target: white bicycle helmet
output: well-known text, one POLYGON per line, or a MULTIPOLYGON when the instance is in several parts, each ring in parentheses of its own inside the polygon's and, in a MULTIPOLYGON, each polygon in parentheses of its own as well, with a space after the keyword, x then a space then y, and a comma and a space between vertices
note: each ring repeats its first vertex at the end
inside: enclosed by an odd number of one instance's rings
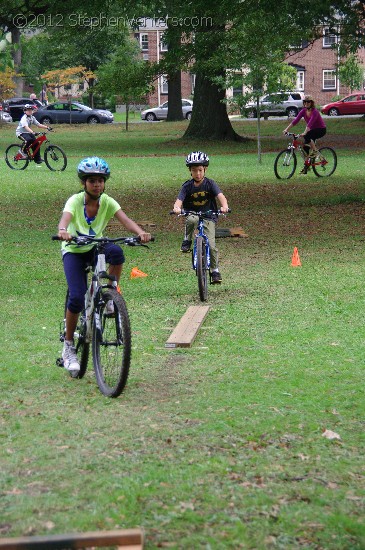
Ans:
POLYGON ((209 164, 209 158, 207 154, 201 151, 194 151, 189 154, 186 158, 185 162, 187 167, 196 166, 198 165, 203 166, 208 166, 209 164))
POLYGON ((23 111, 29 110, 30 109, 34 111, 35 109, 36 111, 36 107, 32 104, 25 104, 23 108, 23 111))
POLYGON ((80 161, 77 169, 78 177, 82 180, 92 175, 99 175, 103 176, 107 180, 110 176, 110 171, 109 167, 107 163, 104 159, 94 156, 95 157, 88 157, 80 161))

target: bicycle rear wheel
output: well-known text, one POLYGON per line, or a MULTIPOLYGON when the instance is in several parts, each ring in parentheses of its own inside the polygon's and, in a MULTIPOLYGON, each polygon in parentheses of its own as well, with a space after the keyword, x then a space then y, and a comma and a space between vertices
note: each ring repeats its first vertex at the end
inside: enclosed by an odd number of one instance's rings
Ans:
POLYGON ((297 160, 295 152, 291 149, 287 149, 280 152, 277 156, 275 160, 274 166, 274 170, 275 174, 278 179, 288 179, 292 177, 296 169, 297 164, 297 160))
MULTIPOLYGON (((74 343, 76 350, 76 354, 79 360, 80 369, 76 378, 82 379, 86 372, 88 364, 89 355, 90 347, 90 343, 86 341, 86 322, 85 309, 80 314, 79 319, 74 336, 74 343)), ((64 325, 63 336, 61 333, 61 341, 64 341, 65 333, 65 324, 67 305, 68 301, 69 291, 67 291, 66 295, 64 311, 64 325)))
POLYGON ((24 170, 28 166, 29 162, 28 158, 23 159, 17 158, 19 155, 19 150, 21 146, 20 144, 12 144, 5 150, 5 159, 6 163, 11 169, 18 170, 24 170))
POLYGON ((99 297, 97 309, 95 311, 93 325, 93 336, 92 345, 94 370, 100 391, 107 397, 118 397, 123 390, 126 384, 129 372, 131 353, 131 334, 129 317, 126 305, 122 296, 114 289, 102 289, 99 297), (107 313, 106 306, 109 301, 113 301, 114 313, 110 314, 107 313))
POLYGON ((51 144, 45 149, 44 158, 45 162, 48 168, 52 171, 62 171, 66 169, 67 163, 67 159, 66 155, 60 147, 51 144))
POLYGON ((207 272, 207 262, 205 241, 204 241, 203 237, 197 237, 197 273, 198 280, 199 294, 201 301, 206 301, 208 295, 207 272))
POLYGON ((330 147, 323 147, 319 149, 318 154, 315 159, 315 161, 312 165, 313 171, 318 177, 327 177, 333 174, 336 169, 337 165, 337 156, 335 150, 330 147))

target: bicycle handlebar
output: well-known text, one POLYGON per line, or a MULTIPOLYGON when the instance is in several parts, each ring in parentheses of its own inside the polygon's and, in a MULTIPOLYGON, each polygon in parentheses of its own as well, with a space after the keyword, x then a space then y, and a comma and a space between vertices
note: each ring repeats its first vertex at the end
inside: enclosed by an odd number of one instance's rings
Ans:
POLYGON ((291 136, 295 139, 296 139, 302 135, 300 134, 298 134, 287 132, 286 131, 284 135, 287 136, 291 136))
POLYGON ((191 214, 203 217, 209 217, 213 215, 224 215, 228 213, 231 213, 231 209, 228 209, 228 212, 215 211, 209 210, 205 212, 199 211, 194 211, 181 209, 181 213, 178 214, 173 211, 170 211, 169 214, 172 215, 183 216, 187 216, 191 214))
MULTIPOLYGON (((145 244, 141 243, 141 240, 139 236, 121 237, 115 238, 103 237, 97 238, 92 236, 86 235, 82 235, 78 236, 72 236, 71 241, 79 246, 88 245, 94 243, 106 243, 110 242, 112 243, 121 242, 129 246, 148 246, 145 244)), ((61 240, 58 235, 54 235, 50 238, 55 241, 57 240, 61 240)), ((154 237, 151 237, 150 242, 154 242, 154 237)))

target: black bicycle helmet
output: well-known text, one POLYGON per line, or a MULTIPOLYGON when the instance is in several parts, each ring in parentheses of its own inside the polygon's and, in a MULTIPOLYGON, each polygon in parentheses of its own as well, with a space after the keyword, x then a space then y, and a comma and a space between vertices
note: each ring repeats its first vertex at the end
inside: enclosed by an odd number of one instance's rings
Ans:
POLYGON ((36 111, 36 107, 32 104, 25 104, 23 108, 23 111, 29 110, 30 109, 34 111, 35 109, 36 111))
POLYGON ((107 163, 104 159, 94 156, 92 157, 88 157, 80 161, 77 169, 78 177, 83 180, 90 176, 95 175, 99 175, 103 176, 107 180, 110 176, 110 171, 109 167, 107 163))
POLYGON ((189 154, 186 158, 185 162, 187 167, 196 166, 206 166, 206 168, 209 164, 209 158, 207 154, 201 151, 194 151, 189 154))

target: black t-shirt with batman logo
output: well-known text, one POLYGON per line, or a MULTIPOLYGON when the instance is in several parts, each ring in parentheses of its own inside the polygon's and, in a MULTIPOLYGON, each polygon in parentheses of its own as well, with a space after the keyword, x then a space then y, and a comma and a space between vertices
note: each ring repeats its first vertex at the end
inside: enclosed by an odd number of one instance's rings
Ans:
POLYGON ((188 210, 206 212, 210 210, 217 211, 217 204, 215 198, 218 194, 222 192, 215 181, 205 177, 202 183, 198 186, 194 185, 194 180, 192 179, 187 181, 183 184, 178 196, 178 198, 182 201, 184 210, 188 210))

